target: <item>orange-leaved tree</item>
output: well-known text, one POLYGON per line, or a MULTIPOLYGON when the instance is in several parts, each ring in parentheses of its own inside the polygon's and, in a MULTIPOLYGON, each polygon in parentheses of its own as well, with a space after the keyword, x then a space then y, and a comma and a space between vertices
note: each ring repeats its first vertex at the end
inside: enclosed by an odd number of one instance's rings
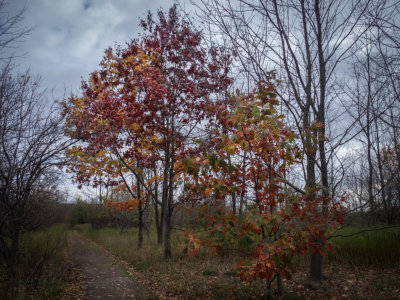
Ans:
POLYGON ((251 252, 252 259, 248 264, 238 263, 240 279, 250 281, 257 279, 266 279, 268 295, 272 281, 278 277, 278 287, 281 288, 280 277, 291 278, 290 260, 293 256, 305 254, 311 245, 321 253, 324 253, 324 248, 310 244, 310 237, 324 238, 324 232, 340 225, 344 215, 340 202, 332 202, 316 189, 312 197, 286 179, 291 166, 296 164, 301 156, 295 143, 296 135, 283 123, 283 116, 278 114, 275 87, 276 83, 274 73, 270 73, 265 82, 261 82, 252 93, 231 95, 224 106, 216 107, 218 123, 215 129, 210 131, 210 136, 207 141, 200 141, 203 153, 187 157, 185 161, 185 169, 192 179, 187 185, 191 199, 203 207, 201 215, 206 230, 197 236, 194 231, 186 233, 184 250, 195 256, 203 246, 208 248, 212 253, 219 254, 232 248, 245 252, 251 252), (245 194, 248 202, 247 210, 243 215, 239 216, 226 208, 225 201, 232 198, 232 194, 240 195, 245 194), (331 203, 325 214, 321 215, 319 207, 331 203))

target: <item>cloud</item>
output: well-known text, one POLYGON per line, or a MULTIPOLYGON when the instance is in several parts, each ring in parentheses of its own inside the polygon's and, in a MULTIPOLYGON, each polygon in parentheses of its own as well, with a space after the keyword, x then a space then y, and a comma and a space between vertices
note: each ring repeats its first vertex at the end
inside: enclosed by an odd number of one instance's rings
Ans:
MULTIPOLYGON (((32 33, 17 50, 19 54, 25 54, 19 61, 21 70, 30 66, 34 73, 41 73, 43 80, 43 85, 54 90, 56 95, 62 95, 64 86, 76 93, 80 85, 81 78, 87 78, 88 74, 96 69, 102 58, 105 49, 117 43, 122 45, 133 38, 137 37, 140 30, 139 25, 139 19, 145 17, 149 9, 153 11, 162 6, 167 10, 172 4, 174 0, 67 0, 32 0, 27 2, 24 23, 33 28, 32 33)), ((10 9, 16 12, 24 6, 25 0, 14 0, 10 5, 10 9)))
MULTIPOLYGON (((21 71, 31 67, 32 74, 40 74, 42 79, 42 87, 47 88, 49 97, 59 99, 64 96, 69 96, 71 91, 75 94, 79 93, 81 79, 87 79, 89 73, 97 69, 105 49, 117 43, 122 45, 134 38, 138 37, 140 18, 145 18, 149 9, 154 12, 161 7, 168 9, 172 4, 174 0, 9 0, 8 10, 11 14, 16 13, 26 5, 26 11, 24 15, 24 25, 32 27, 33 31, 24 41, 18 45, 17 54, 24 54, 16 60, 21 71)), ((66 177, 65 184, 72 195, 83 194, 71 185, 70 181, 66 177)))

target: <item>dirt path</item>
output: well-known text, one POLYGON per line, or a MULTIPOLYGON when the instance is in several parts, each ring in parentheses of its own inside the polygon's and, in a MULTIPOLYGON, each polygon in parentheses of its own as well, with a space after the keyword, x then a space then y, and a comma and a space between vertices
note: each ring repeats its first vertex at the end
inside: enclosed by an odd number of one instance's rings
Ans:
POLYGON ((130 277, 106 256, 92 243, 86 240, 76 233, 72 233, 69 239, 70 245, 70 257, 75 267, 79 269, 85 282, 87 299, 113 299, 117 300, 134 299, 146 299, 144 291, 140 284, 130 277))

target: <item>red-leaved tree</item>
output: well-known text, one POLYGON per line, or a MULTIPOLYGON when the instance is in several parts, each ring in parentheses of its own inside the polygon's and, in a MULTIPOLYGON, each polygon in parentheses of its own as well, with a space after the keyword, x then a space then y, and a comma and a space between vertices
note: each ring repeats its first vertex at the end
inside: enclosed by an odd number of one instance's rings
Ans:
POLYGON ((213 112, 209 109, 219 93, 226 91, 232 80, 228 77, 230 58, 223 49, 213 47, 207 50, 202 43, 202 35, 180 16, 175 5, 166 13, 159 10, 157 23, 150 14, 141 23, 144 32, 140 39, 132 41, 126 48, 107 49, 99 70, 92 73, 89 80, 82 84, 82 96, 69 98, 66 107, 70 135, 81 139, 82 145, 70 150, 70 155, 76 160, 71 169, 77 174, 77 180, 81 182, 90 182, 96 174, 92 169, 92 162, 108 161, 100 171, 111 175, 112 180, 104 183, 110 185, 124 185, 140 205, 151 198, 155 204, 161 206, 161 214, 157 224, 160 239, 164 231, 165 258, 171 257, 171 224, 173 211, 178 202, 184 200, 180 178, 182 171, 177 162, 199 151, 199 147, 191 142, 194 136, 200 135, 202 126, 213 118, 213 112), (132 187, 129 177, 133 177, 136 182, 132 187), (88 156, 92 159, 81 159, 88 156))

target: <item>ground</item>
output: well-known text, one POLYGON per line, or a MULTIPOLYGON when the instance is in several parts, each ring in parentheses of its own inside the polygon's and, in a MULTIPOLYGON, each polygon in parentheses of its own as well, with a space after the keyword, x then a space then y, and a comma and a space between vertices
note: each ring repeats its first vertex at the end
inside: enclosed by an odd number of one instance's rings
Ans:
MULTIPOLYGON (((102 231, 103 239, 98 235, 95 241, 72 230, 69 240, 70 278, 65 300, 88 299, 261 299, 264 291, 263 282, 255 282, 250 285, 244 282, 240 282, 232 268, 232 262, 228 259, 216 257, 191 258, 181 257, 177 254, 175 259, 167 261, 157 258, 160 254, 159 248, 155 247, 156 252, 149 247, 138 251, 134 245, 134 236, 117 234, 107 231, 102 231), (145 268, 137 263, 145 257, 149 260, 154 260, 145 268)), ((372 267, 363 267, 347 262, 342 264, 327 261, 324 266, 325 279, 320 286, 310 286, 307 277, 308 265, 301 263, 295 266, 292 280, 283 280, 284 295, 280 297, 273 293, 276 299, 400 299, 400 291, 399 287, 400 269, 396 262, 392 266, 372 267)))
POLYGON ((87 299, 112 299, 116 300, 135 299, 149 299, 145 288, 110 258, 105 255, 96 245, 75 232, 69 235, 69 258, 72 265, 74 276, 79 276, 80 280, 81 288, 76 288, 80 284, 76 282, 70 286, 74 286, 76 290, 69 291, 74 295, 68 295, 72 298, 87 299))

